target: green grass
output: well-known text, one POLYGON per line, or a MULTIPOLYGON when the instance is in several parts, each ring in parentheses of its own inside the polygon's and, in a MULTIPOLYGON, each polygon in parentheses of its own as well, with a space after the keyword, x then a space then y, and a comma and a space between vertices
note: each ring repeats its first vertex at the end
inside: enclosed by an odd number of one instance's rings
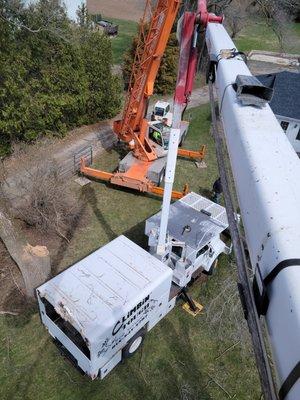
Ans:
MULTIPOLYGON (((58 354, 57 350, 40 321, 36 309, 30 310, 24 315, 16 317, 2 316, 0 320, 0 399, 5 400, 137 400, 144 399, 179 400, 184 398, 191 400, 222 400, 229 398, 219 384, 234 398, 240 400, 258 400, 260 396, 259 384, 252 356, 242 357, 238 346, 221 356, 225 349, 234 343, 229 340, 220 342, 215 333, 208 325, 204 314, 194 318, 182 311, 180 304, 147 335, 142 352, 138 352, 133 358, 120 365, 103 381, 92 381, 82 376, 62 358, 58 354)), ((127 191, 110 188, 103 184, 95 182, 86 187, 78 190, 83 202, 83 219, 77 229, 74 226, 74 235, 69 245, 60 247, 56 259, 61 269, 123 233, 141 245, 146 243, 143 235, 144 219, 160 209, 161 200, 127 191)), ((175 188, 179 189, 188 181, 192 190, 206 194, 218 174, 216 164, 214 146, 210 134, 209 106, 203 106, 198 109, 189 111, 192 120, 185 148, 196 149, 202 142, 208 145, 208 153, 206 159, 207 169, 197 169, 192 161, 178 160, 175 188)), ((205 306, 219 291, 224 280, 232 273, 228 258, 223 256, 216 274, 205 284, 193 286, 193 296, 205 306)), ((103 154, 97 165, 112 171, 118 163, 118 155, 114 152, 103 154)))
MULTIPOLYGON (((234 40, 239 50, 247 52, 253 50, 281 51, 276 36, 270 27, 268 27, 264 21, 250 21, 234 40)), ((119 33, 117 37, 111 39, 113 54, 114 64, 122 64, 124 54, 131 45, 132 39, 137 34, 138 25, 136 22, 109 18, 109 20, 119 25, 119 33)), ((292 53, 300 54, 300 23, 290 23, 286 31, 285 38, 285 47, 284 51, 292 53)))
POLYGON ((138 25, 136 22, 132 21, 121 20, 112 18, 107 18, 108 20, 113 22, 119 26, 119 32, 117 37, 111 38, 112 49, 113 53, 113 58, 114 64, 121 64, 123 60, 123 56, 126 51, 131 47, 132 39, 137 33, 138 25))
MULTIPOLYGON (((270 27, 267 26, 266 23, 258 21, 260 22, 251 22, 245 26, 245 28, 240 32, 238 36, 234 41, 240 51, 262 50, 271 51, 280 51, 280 47, 277 39, 275 34, 270 27)), ((295 23, 291 23, 288 27, 285 36, 285 47, 284 51, 290 53, 300 53, 300 24, 295 23)))
MULTIPOLYGON (((239 50, 247 52, 253 50, 281 51, 276 36, 270 27, 268 27, 264 21, 250 21, 234 40, 239 50)), ((138 24, 135 22, 110 18, 108 19, 119 25, 119 33, 117 37, 111 39, 114 63, 117 64, 122 64, 124 54, 131 45, 132 39, 137 34, 138 24)), ((291 53, 300 53, 300 23, 290 23, 286 31, 285 38, 285 47, 284 51, 291 53)))

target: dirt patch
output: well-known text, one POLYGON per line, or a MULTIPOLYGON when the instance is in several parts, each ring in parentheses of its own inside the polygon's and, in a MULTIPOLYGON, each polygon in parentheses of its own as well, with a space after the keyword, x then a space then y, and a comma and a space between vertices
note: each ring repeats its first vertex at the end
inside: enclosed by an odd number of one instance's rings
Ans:
POLYGON ((138 22, 142 15, 145 5, 146 1, 144 0, 87 0, 87 8, 91 14, 101 14, 106 17, 121 19, 126 20, 130 20, 138 22))

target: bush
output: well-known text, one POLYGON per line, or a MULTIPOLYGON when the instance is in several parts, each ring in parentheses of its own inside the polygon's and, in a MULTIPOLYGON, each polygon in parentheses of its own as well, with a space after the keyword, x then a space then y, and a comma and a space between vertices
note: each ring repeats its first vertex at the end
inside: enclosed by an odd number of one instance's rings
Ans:
MULTIPOLYGON (((154 90, 155 93, 164 95, 168 93, 172 93, 175 89, 177 77, 177 68, 179 56, 179 49, 178 42, 174 31, 170 36, 165 52, 163 56, 155 83, 154 90)), ((128 87, 133 63, 138 42, 138 37, 134 37, 131 48, 125 53, 122 68, 123 77, 126 90, 128 87)))
POLYGON ((69 128, 94 122, 100 119, 110 118, 118 112, 120 105, 120 85, 111 72, 112 54, 109 40, 97 31, 93 31, 90 25, 79 26, 68 20, 66 13, 59 0, 40 0, 26 8, 21 1, 0 0, 0 10, 3 21, 0 27, 0 140, 0 156, 9 152, 12 142, 19 140, 30 142, 45 134, 54 134, 64 135, 69 128))

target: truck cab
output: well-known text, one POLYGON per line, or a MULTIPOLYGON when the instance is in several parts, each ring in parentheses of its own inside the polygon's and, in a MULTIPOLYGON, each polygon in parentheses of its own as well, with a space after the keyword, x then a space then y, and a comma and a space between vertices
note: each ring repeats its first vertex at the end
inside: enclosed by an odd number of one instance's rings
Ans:
POLYGON ((157 101, 154 107, 152 115, 154 121, 164 121, 167 126, 171 128, 172 122, 173 113, 170 111, 171 108, 169 103, 164 101, 157 101))
MULTIPOLYGON (((227 245, 221 235, 228 227, 228 222, 225 208, 198 194, 191 192, 171 205, 168 223, 168 236, 166 249, 167 249, 162 261, 168 265, 173 271, 173 282, 180 287, 185 287, 190 281, 195 273, 202 272, 209 274, 213 273, 215 262, 221 253, 229 254, 231 250, 231 246, 227 245)), ((145 233, 148 237, 149 252, 155 255, 158 241, 160 221, 161 221, 161 211, 151 217, 146 222, 145 233)))

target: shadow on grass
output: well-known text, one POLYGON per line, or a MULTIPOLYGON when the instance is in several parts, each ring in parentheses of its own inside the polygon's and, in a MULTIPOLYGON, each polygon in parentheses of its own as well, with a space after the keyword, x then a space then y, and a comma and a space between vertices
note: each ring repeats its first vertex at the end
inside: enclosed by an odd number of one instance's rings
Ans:
POLYGON ((91 207, 95 216, 100 223, 102 227, 110 241, 116 238, 117 234, 112 230, 110 225, 109 225, 102 212, 98 207, 97 201, 97 197, 95 191, 95 189, 90 185, 86 185, 83 189, 82 193, 86 203, 90 204, 91 207))
POLYGON ((69 227, 65 235, 68 240, 62 239, 59 246, 58 247, 58 252, 53 256, 51 266, 51 272, 52 276, 54 276, 59 272, 58 268, 61 262, 62 261, 67 250, 70 242, 74 236, 76 231, 80 225, 82 221, 86 208, 86 202, 82 201, 79 209, 75 217, 69 227))
POLYGON ((202 187, 200 185, 199 190, 199 194, 200 194, 205 197, 209 199, 211 199, 213 195, 213 194, 212 190, 206 189, 208 188, 202 187))
MULTIPOLYGON (((182 389, 186 386, 191 393, 189 398, 200 400, 212 400, 212 399, 206 388, 207 379, 204 378, 201 370, 201 366, 194 356, 194 350, 189 340, 190 332, 190 326, 186 323, 184 317, 180 321, 179 335, 176 331, 172 323, 167 319, 165 319, 161 327, 161 331, 170 345, 170 349, 178 367, 180 363, 180 374, 176 373, 170 366, 163 369, 164 373, 172 373, 173 377, 173 385, 176 385, 177 389, 176 398, 182 398, 182 389), (180 380, 177 376, 181 376, 180 380)), ((164 398, 174 398, 175 392, 173 397, 161 397, 164 398)), ((168 395, 168 391, 166 391, 166 396, 168 395)))
POLYGON ((100 209, 98 208, 96 195, 95 190, 91 185, 87 185, 82 188, 81 195, 79 200, 81 204, 76 216, 73 220, 68 229, 65 236, 69 239, 68 240, 62 239, 58 248, 58 252, 53 256, 51 272, 54 277, 58 272, 58 268, 68 248, 70 242, 73 238, 77 230, 83 222, 83 218, 88 204, 90 205, 93 211, 95 216, 102 226, 107 235, 109 240, 113 240, 117 235, 111 228, 100 209))
POLYGON ((182 319, 179 334, 176 331, 172 323, 165 319, 161 325, 161 332, 169 346, 169 351, 172 355, 169 360, 167 356, 160 356, 158 352, 155 369, 152 373, 143 368, 143 365, 147 364, 147 356, 138 351, 132 360, 127 361, 119 367, 117 372, 122 384, 130 391, 130 398, 126 392, 125 398, 151 400, 168 400, 181 399, 185 398, 191 400, 213 400, 206 388, 207 379, 204 378, 199 363, 194 356, 194 351, 189 341, 189 326, 182 319))
MULTIPOLYGON (((101 225, 107 236, 110 242, 118 236, 107 221, 104 214, 98 206, 98 202, 95 189, 92 185, 87 185, 82 188, 80 199, 79 198, 81 204, 76 216, 67 231, 65 236, 68 238, 69 242, 64 239, 61 240, 58 248, 58 252, 53 256, 51 272, 54 277, 59 271, 59 267, 64 257, 69 245, 69 243, 73 238, 77 230, 83 223, 83 219, 87 206, 90 205, 95 216, 101 225)), ((145 221, 142 221, 123 234, 144 248, 147 248, 147 239, 144 233, 145 221)), ((124 187, 114 186, 107 183, 105 184, 112 189, 109 190, 118 190, 127 193, 133 194, 137 196, 146 196, 158 200, 158 196, 153 196, 149 194, 137 192, 132 189, 124 187)))
POLYGON ((47 344, 47 339, 45 339, 40 342, 36 344, 35 350, 35 354, 33 359, 30 363, 26 363, 24 366, 20 367, 14 365, 10 363, 8 369, 8 373, 15 374, 16 378, 11 388, 6 394, 5 399, 10 400, 14 399, 21 398, 25 400, 29 400, 33 397, 30 397, 29 391, 32 385, 37 384, 34 382, 35 376, 35 371, 39 369, 39 364, 45 362, 41 356, 42 353, 45 349, 49 342, 47 344), (20 370, 24 368, 24 371, 20 370))
POLYGON ((146 235, 144 233, 145 225, 145 221, 142 221, 137 224, 125 232, 124 231, 124 236, 125 236, 143 248, 146 249, 148 248, 148 239, 146 235))
MULTIPOLYGON (((133 363, 129 363, 126 359, 123 364, 119 367, 118 372, 118 377, 123 385, 130 391, 130 399, 134 399, 153 400, 157 399, 157 396, 155 396, 155 390, 153 390, 152 383, 148 382, 143 373, 141 369, 135 368, 131 365, 133 363)), ((136 354, 135 359, 136 364, 140 363, 139 362, 139 358, 142 356, 140 352, 136 354)))
MULTIPOLYGON (((37 303, 33 300, 29 300, 25 297, 23 297, 23 303, 18 311, 18 315, 16 316, 12 316, 8 315, 1 317, 5 319, 6 325, 9 327, 21 328, 28 324, 31 320, 32 316, 38 312, 38 308, 37 303)), ((10 305, 13 300, 12 301, 10 295, 7 299, 7 309, 9 309, 10 305)))
POLYGON ((120 160, 122 160, 128 153, 128 146, 124 143, 120 142, 122 141, 118 141, 114 143, 112 149, 114 151, 118 154, 120 160))

